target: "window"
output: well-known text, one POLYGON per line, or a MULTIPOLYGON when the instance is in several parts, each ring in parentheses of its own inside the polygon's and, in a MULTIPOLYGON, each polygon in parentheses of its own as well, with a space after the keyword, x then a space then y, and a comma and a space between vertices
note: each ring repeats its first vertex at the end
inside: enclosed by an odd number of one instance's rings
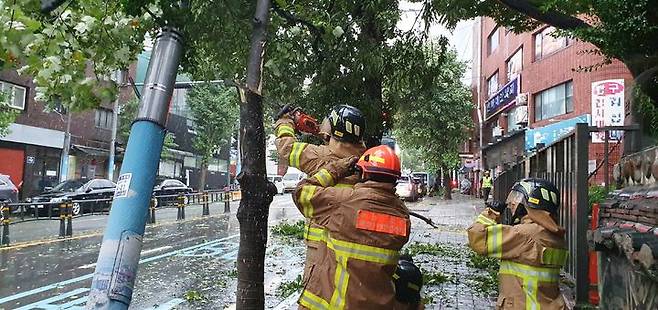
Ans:
POLYGON ((5 92, 8 96, 8 100, 4 102, 9 104, 10 106, 17 109, 24 110, 25 108, 26 97, 27 89, 24 87, 10 83, 2 81, 0 81, 0 91, 5 92))
POLYGON ((487 38, 488 54, 492 54, 497 48, 499 44, 499 29, 497 26, 487 38))
POLYGON ((571 40, 565 37, 554 37, 553 32, 557 29, 554 27, 548 27, 543 30, 535 35, 535 60, 539 60, 549 55, 554 52, 567 46, 571 44, 571 40))
POLYGON ((512 55, 507 62, 507 80, 510 81, 520 74, 520 73, 523 68, 523 48, 520 48, 517 52, 512 55))
POLYGON ((113 113, 111 110, 101 109, 97 109, 95 113, 95 125, 97 128, 110 129, 112 128, 113 113))
POLYGON ((487 90, 488 98, 490 98, 494 95, 495 95, 498 90, 498 85, 499 87, 498 80, 498 72, 495 72, 487 81, 487 90))
POLYGON ((534 97, 535 121, 547 119, 555 116, 573 112, 573 82, 569 81, 538 93, 534 97))

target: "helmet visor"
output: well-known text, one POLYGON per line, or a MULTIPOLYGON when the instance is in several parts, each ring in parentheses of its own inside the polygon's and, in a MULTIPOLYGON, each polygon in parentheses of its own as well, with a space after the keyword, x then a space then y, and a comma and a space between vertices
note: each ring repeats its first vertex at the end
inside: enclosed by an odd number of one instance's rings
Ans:
POLYGON ((518 205, 523 203, 525 199, 525 195, 519 191, 513 190, 508 194, 508 196, 506 200, 506 204, 512 213, 513 215, 516 210, 518 206, 518 205))

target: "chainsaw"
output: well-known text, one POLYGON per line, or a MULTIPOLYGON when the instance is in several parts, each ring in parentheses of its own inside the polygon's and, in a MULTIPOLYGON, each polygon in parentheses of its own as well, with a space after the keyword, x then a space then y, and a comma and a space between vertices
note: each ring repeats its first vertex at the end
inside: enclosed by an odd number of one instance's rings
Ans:
POLYGON ((276 117, 279 120, 283 115, 288 114, 292 116, 294 120, 296 129, 301 132, 316 135, 318 135, 320 130, 320 126, 317 120, 311 116, 305 113, 298 107, 293 107, 289 104, 283 107, 278 113, 276 117))

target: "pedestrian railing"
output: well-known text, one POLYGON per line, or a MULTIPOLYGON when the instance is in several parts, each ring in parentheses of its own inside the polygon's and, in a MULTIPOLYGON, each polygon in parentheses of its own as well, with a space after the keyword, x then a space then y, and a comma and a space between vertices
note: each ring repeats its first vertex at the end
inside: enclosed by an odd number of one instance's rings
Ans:
MULTIPOLYGON (((4 203, 0 203, 0 246, 8 246, 10 242, 10 226, 33 221, 58 221, 60 226, 58 238, 65 238, 73 236, 73 219, 86 216, 108 214, 112 203, 112 198, 101 199, 69 200, 58 202, 4 203)), ((202 205, 202 216, 210 216, 210 203, 224 202, 224 213, 230 213, 230 202, 239 200, 240 194, 233 191, 212 190, 211 191, 182 194, 153 196, 149 208, 147 223, 156 224, 156 211, 171 208, 177 208, 177 220, 184 220, 186 216, 186 208, 193 205, 202 205)))
POLYGON ((588 159, 589 131, 588 124, 577 124, 575 129, 569 134, 558 141, 537 151, 523 161, 507 169, 494 180, 494 198, 503 201, 514 183, 525 177, 536 177, 550 180, 558 187, 561 196, 560 223, 566 230, 565 238, 569 252, 569 258, 563 270, 575 284, 576 303, 587 302, 589 286, 588 271, 588 250, 586 237, 588 228, 588 159))

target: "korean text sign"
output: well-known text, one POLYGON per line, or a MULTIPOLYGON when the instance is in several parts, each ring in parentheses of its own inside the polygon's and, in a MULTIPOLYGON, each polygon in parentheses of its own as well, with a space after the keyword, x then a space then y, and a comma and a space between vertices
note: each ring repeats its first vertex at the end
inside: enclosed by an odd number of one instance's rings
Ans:
MULTIPOLYGON (((625 117, 625 105, 624 100, 625 88, 623 79, 614 79, 595 82, 592 83, 592 125, 597 127, 612 126, 623 126, 625 117)), ((605 132, 594 132, 592 135, 592 142, 597 143, 604 142, 605 132)), ((612 141, 622 139, 623 131, 611 131, 609 137, 612 141)))

